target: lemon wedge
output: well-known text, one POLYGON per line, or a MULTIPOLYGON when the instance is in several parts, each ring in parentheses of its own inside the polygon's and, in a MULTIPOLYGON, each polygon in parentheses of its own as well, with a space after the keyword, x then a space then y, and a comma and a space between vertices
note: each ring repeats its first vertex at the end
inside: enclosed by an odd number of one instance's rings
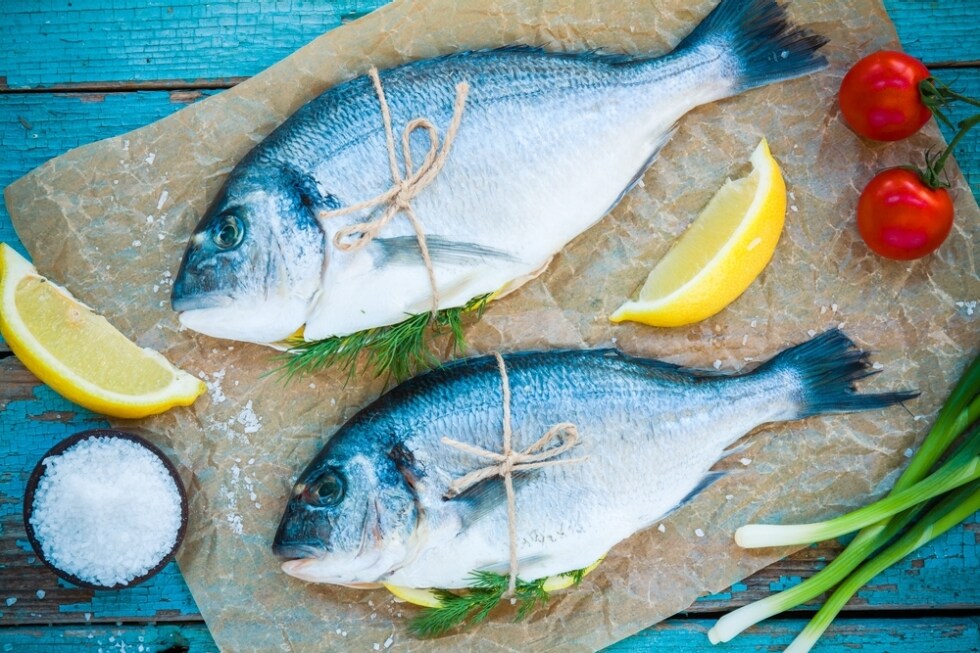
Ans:
POLYGON ((69 292, 39 275, 33 265, 6 244, 0 243, 0 331, 12 351, 31 372, 65 398, 98 413, 121 418, 136 418, 159 413, 175 406, 190 405, 206 388, 201 381, 175 367, 157 352, 139 347, 110 325, 108 321, 74 299, 69 292))
POLYGON ((614 323, 629 320, 660 327, 680 326, 695 323, 717 314, 743 293, 762 271, 771 259, 783 228, 786 211, 786 187, 780 170, 764 138, 750 157, 753 168, 749 175, 735 181, 728 180, 712 198, 701 213, 650 273, 636 301, 627 301, 609 317, 614 323))
MULTIPOLYGON (((441 601, 432 589, 411 588, 385 583, 384 587, 398 599, 421 607, 434 608, 442 607, 441 601)), ((547 578, 542 586, 543 590, 548 593, 566 589, 574 584, 575 580, 573 574, 560 574, 547 578)), ((582 576, 589 575, 606 557, 604 556, 583 570, 582 576)))

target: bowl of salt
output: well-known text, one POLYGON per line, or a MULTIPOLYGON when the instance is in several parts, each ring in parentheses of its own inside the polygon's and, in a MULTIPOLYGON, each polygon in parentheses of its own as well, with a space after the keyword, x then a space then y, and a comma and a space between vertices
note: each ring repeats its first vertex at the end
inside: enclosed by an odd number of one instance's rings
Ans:
POLYGON ((91 430, 78 433, 60 442, 46 453, 34 468, 27 485, 24 504, 24 521, 29 541, 39 559, 57 575, 75 585, 91 589, 119 589, 139 584, 156 574, 173 558, 183 539, 187 527, 188 507, 186 493, 174 465, 155 445, 136 435, 114 430, 91 430))

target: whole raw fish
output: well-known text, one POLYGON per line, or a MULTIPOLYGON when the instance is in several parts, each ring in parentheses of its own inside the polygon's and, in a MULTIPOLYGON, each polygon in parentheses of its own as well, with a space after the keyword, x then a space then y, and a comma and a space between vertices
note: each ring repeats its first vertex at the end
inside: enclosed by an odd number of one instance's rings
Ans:
MULTIPOLYGON (((476 297, 513 288, 542 271, 556 252, 608 212, 648 167, 672 133, 677 120, 693 108, 758 86, 807 74, 827 65, 815 52, 826 40, 792 25, 774 0, 724 0, 672 53, 659 58, 591 53, 558 54, 522 47, 462 53, 409 63, 380 73, 396 135, 414 118, 425 117, 444 130, 452 118, 456 84, 466 81, 471 87, 458 135, 438 176, 411 203, 426 233, 442 308, 461 306, 476 297)), ((357 204, 393 187, 378 98, 369 78, 359 77, 330 89, 304 106, 259 144, 236 166, 191 237, 172 290, 172 304, 186 327, 213 336, 262 343, 279 342, 305 325, 304 337, 310 341, 395 323, 431 308, 432 290, 414 232, 405 216, 398 216, 367 246, 355 252, 337 251, 332 240, 338 229, 375 217, 382 208, 322 221, 319 213, 357 204)), ((412 139, 413 160, 423 160, 429 141, 418 132, 412 139)))
MULTIPOLYGON (((510 384, 514 451, 523 451, 556 423, 575 423, 581 442, 556 459, 587 457, 583 461, 515 474, 519 576, 527 581, 587 567, 617 543, 654 523, 715 480, 720 473, 708 471, 728 446, 758 425, 822 414, 878 409, 918 395, 913 392, 857 394, 852 383, 869 375, 867 355, 836 329, 785 351, 750 373, 728 376, 625 355, 614 350, 525 353, 504 355, 510 384)), ((502 451, 502 381, 493 357, 460 360, 398 386, 349 420, 331 439, 300 476, 289 499, 273 545, 286 573, 308 581, 341 584, 387 583, 408 587, 464 588, 476 570, 507 571, 509 557, 508 514, 501 478, 487 479, 452 500, 444 498, 451 482, 487 464, 485 460, 442 443, 443 435, 491 451, 502 451)))

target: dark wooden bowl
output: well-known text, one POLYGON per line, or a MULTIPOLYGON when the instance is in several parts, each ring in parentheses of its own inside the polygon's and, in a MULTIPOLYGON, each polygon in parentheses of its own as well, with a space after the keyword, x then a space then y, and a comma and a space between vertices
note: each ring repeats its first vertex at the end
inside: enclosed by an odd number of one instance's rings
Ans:
POLYGON ((188 501, 185 489, 174 465, 158 447, 141 437, 130 433, 108 429, 95 429, 77 433, 61 441, 44 454, 35 467, 27 483, 23 507, 23 517, 28 539, 38 558, 54 573, 61 578, 77 586, 96 590, 107 589, 120 589, 137 585, 157 574, 173 559, 185 536, 188 520, 188 501), (59 455, 74 445, 84 440, 95 437, 107 437, 124 439, 137 443, 158 457, 175 482, 180 499, 181 518, 175 543, 170 552, 163 557, 160 562, 145 574, 135 578, 127 583, 105 586, 85 581, 57 567, 46 558, 31 522, 31 518, 36 488, 45 471, 44 460, 51 456, 59 455))

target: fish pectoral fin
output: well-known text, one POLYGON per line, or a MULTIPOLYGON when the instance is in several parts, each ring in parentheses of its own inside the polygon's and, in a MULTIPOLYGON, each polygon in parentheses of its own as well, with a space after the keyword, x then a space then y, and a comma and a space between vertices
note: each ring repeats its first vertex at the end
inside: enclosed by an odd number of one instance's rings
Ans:
MULTIPOLYGON (((472 524, 499 507, 506 506, 506 490, 503 482, 498 476, 480 481, 455 497, 443 499, 460 507, 458 513, 462 522, 462 530, 469 528, 472 524)), ((515 494, 522 486, 536 471, 515 472, 512 476, 515 494)))
MULTIPOLYGON (((505 251, 475 243, 454 240, 435 235, 426 234, 425 240, 428 251, 433 264, 475 265, 488 260, 497 260, 509 262, 520 262, 517 258, 505 251)), ((391 265, 418 265, 422 260, 421 253, 417 236, 400 236, 387 238, 375 238, 372 244, 376 266, 391 265)))

